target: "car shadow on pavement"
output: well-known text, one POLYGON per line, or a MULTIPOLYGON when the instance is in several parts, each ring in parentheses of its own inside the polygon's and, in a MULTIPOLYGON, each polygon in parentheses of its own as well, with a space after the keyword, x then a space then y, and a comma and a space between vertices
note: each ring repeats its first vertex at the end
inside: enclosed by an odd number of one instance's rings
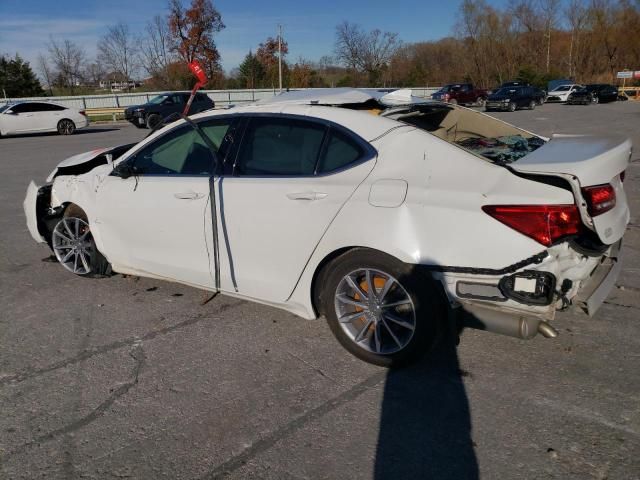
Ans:
MULTIPOLYGON (((114 127, 95 127, 91 126, 91 127, 78 130, 75 131, 71 136, 97 133, 101 133, 120 130, 122 128, 114 127)), ((21 134, 9 135, 5 138, 22 138, 45 137, 65 137, 65 135, 61 135, 56 132, 40 132, 38 133, 27 133, 21 134)))
POLYGON ((406 368, 389 371, 384 389, 374 473, 374 480, 408 479, 471 480, 479 478, 478 465, 471 436, 470 408, 462 378, 468 374, 460 369, 456 348, 457 333, 452 332, 439 342, 432 352, 417 363, 406 368))

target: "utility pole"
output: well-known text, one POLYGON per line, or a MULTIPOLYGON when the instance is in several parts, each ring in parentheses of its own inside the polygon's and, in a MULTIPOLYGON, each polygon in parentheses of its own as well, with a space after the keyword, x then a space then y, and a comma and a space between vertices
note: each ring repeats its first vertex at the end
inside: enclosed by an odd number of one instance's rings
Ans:
POLYGON ((278 48, 279 70, 279 91, 282 92, 282 53, 281 49, 282 37, 282 25, 279 24, 278 27, 279 31, 278 36, 278 48))

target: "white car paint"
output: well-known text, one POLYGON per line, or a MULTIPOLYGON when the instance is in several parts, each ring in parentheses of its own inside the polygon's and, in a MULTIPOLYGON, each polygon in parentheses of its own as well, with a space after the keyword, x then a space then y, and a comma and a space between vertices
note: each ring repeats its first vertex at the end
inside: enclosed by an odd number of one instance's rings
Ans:
POLYGON ((89 125, 89 121, 86 115, 81 114, 79 110, 50 102, 19 102, 8 106, 8 107, 0 112, 0 135, 8 135, 34 133, 57 132, 58 123, 65 118, 74 122, 76 130, 84 128, 89 125), (35 110, 25 112, 21 111, 25 106, 30 106, 29 110, 35 110), (44 110, 47 108, 56 108, 56 110, 44 110))
MULTIPOLYGON (((496 305, 460 298, 455 287, 462 279, 493 284, 503 275, 473 273, 473 269, 497 271, 543 253, 539 261, 515 269, 546 271, 573 282, 566 296, 573 297, 601 259, 578 254, 566 241, 548 248, 499 222, 480 210, 482 205, 506 205, 573 204, 581 193, 524 178, 412 125, 358 111, 336 108, 275 102, 195 115, 193 121, 229 115, 287 114, 340 124, 369 143, 377 154, 358 165, 332 174, 307 177, 215 177, 214 185, 219 232, 221 292, 275 306, 309 319, 318 317, 312 300, 312 285, 320 264, 335 252, 352 247, 365 247, 382 251, 407 264, 454 267, 433 275, 442 283, 452 305, 472 305, 517 315, 531 315, 550 320, 555 316, 556 304, 541 306, 524 305, 511 299, 496 305)), ((82 207, 87 214, 97 246, 117 272, 162 278, 213 290, 212 226, 209 178, 145 177, 123 179, 110 174, 113 166, 103 165, 81 175, 55 177, 50 202, 53 208, 73 202, 82 207)), ((568 141, 558 137, 512 165, 521 171, 575 177, 578 182, 604 181, 625 170, 630 144, 573 138, 588 145, 574 152, 568 141), (562 150, 566 156, 553 157, 562 150)), ((614 210, 585 225, 598 233, 611 228, 612 232, 602 240, 610 246, 621 239, 629 214, 620 181, 615 186, 619 201, 614 210)), ((36 241, 44 241, 36 227, 34 188, 30 186, 24 205, 30 232, 36 241)), ((156 132, 113 162, 116 166, 185 121, 179 121, 156 132)))
POLYGON ((574 84, 570 84, 566 85, 561 85, 557 87, 553 90, 549 91, 547 97, 558 97, 558 101, 562 102, 566 102, 570 94, 579 89, 584 87, 582 85, 574 84))

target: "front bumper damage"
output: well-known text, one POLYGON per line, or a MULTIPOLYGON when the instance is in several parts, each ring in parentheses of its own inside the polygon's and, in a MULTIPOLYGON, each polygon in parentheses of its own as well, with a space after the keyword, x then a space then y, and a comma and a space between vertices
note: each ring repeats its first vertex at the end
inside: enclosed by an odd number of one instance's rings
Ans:
POLYGON ((532 338, 540 333, 547 337, 555 337, 558 333, 549 322, 555 319, 556 312, 576 306, 592 317, 612 290, 621 270, 622 249, 620 241, 608 248, 604 254, 589 256, 574 249, 568 242, 549 248, 543 259, 534 256, 528 265, 519 267, 516 271, 498 275, 449 271, 434 273, 443 283, 451 304, 459 313, 464 326, 525 339, 532 338))

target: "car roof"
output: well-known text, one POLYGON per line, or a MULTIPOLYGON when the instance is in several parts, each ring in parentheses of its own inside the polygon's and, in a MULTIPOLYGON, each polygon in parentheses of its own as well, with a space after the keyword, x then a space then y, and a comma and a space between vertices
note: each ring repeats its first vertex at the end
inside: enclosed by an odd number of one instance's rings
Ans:
POLYGON ((434 101, 413 96, 411 89, 401 89, 397 90, 387 89, 372 89, 343 87, 341 88, 323 88, 302 90, 283 92, 273 97, 261 100, 257 104, 273 104, 320 105, 338 106, 377 103, 382 107, 423 103, 430 103, 434 101))
POLYGON ((302 116, 336 123, 347 128, 366 140, 370 141, 399 126, 405 126, 409 128, 416 128, 400 122, 364 111, 316 105, 284 103, 265 103, 234 107, 223 110, 211 110, 190 116, 194 120, 219 117, 225 115, 242 114, 273 114, 302 116))

